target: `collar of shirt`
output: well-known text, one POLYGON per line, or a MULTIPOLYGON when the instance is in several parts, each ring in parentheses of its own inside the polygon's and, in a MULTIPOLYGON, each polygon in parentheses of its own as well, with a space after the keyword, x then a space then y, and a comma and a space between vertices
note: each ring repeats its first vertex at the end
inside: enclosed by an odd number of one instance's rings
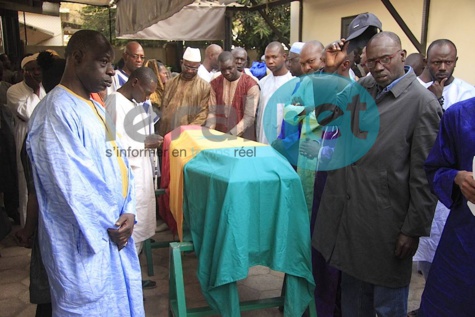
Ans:
MULTIPOLYGON (((383 89, 378 85, 378 93, 376 97, 377 101, 378 100, 380 99, 390 91, 392 91, 395 86, 404 78, 406 77, 411 70, 412 68, 409 66, 404 66, 405 74, 392 82, 387 86, 383 89)), ((393 90, 393 94, 396 96, 397 95, 393 90)))

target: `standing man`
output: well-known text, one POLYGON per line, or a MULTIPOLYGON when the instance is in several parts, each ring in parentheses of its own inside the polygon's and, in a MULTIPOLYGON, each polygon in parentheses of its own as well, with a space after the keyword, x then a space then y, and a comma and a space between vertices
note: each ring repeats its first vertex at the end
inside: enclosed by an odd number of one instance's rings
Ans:
POLYGON ((123 85, 127 82, 129 76, 134 70, 143 66, 145 60, 145 56, 144 51, 142 47, 139 43, 135 41, 131 41, 126 44, 122 57, 124 61, 124 65, 122 69, 118 69, 113 77, 113 83, 110 89, 108 89, 109 93, 117 90, 123 85))
MULTIPOLYGON (((317 107, 316 118, 332 109, 337 118, 343 109, 352 109, 348 123, 358 123, 359 130, 346 128, 348 140, 341 149, 335 149, 335 153, 351 155, 348 147, 355 144, 354 138, 361 139, 373 135, 374 143, 368 151, 350 165, 329 172, 318 212, 313 239, 313 243, 329 263, 342 271, 342 316, 406 316, 409 285, 412 268, 412 257, 416 251, 419 237, 428 235, 434 211, 436 199, 431 193, 422 166, 435 140, 442 111, 435 97, 417 83, 414 71, 403 66, 406 54, 402 49, 399 37, 391 32, 380 32, 367 43, 367 64, 372 75, 364 78, 358 82, 375 100, 379 117, 366 114, 370 106, 352 94, 360 86, 350 85, 334 100, 322 99, 330 89, 325 86, 329 81, 317 81, 321 94, 315 94, 315 105, 320 105, 321 101, 339 106, 317 107)), ((330 125, 338 125, 341 120, 333 120, 330 125)))
POLYGON ((318 71, 325 65, 321 59, 323 53, 324 47, 322 43, 318 41, 314 40, 305 43, 301 50, 300 57, 300 61, 301 69, 304 74, 310 74, 318 71))
POLYGON ((212 79, 215 72, 217 72, 219 67, 218 62, 218 56, 222 53, 222 49, 219 45, 215 44, 211 44, 206 48, 205 53, 205 57, 202 64, 198 67, 198 76, 200 77, 209 83, 212 79))
POLYGON ((302 68, 300 64, 300 55, 302 48, 303 47, 305 43, 303 42, 294 42, 291 47, 289 51, 289 54, 286 60, 286 66, 292 75, 292 76, 297 77, 302 75, 303 73, 302 68))
POLYGON ((201 59, 199 48, 192 48, 188 47, 184 53, 182 63, 182 71, 180 75, 173 78, 167 82, 162 103, 162 116, 159 122, 159 133, 162 137, 177 127, 184 125, 204 125, 208 112, 208 107, 210 91, 210 84, 197 75, 201 59))
POLYGON ((451 316, 471 316, 475 310, 473 281, 475 280, 475 211, 473 207, 475 202, 475 181, 473 177, 473 159, 475 155, 475 127, 474 123, 475 97, 450 106, 444 114, 437 139, 425 163, 425 167, 429 181, 433 190, 444 205, 451 209, 437 249, 425 286, 418 315, 423 317, 436 316, 446 317, 451 316))
POLYGON ((20 153, 24 141, 28 131, 28 122, 34 110, 40 101, 46 94, 46 93, 41 83, 42 79, 42 72, 36 60, 38 53, 25 57, 20 64, 24 74, 24 80, 10 87, 7 91, 7 104, 9 108, 14 115, 15 121, 15 138, 18 178, 19 202, 19 213, 21 226, 25 226, 26 214, 26 210, 28 195, 27 186, 22 163, 21 164, 20 153))
POLYGON ((103 107, 89 99, 90 94, 105 89, 112 84, 114 51, 107 39, 99 32, 81 29, 72 36, 65 50, 66 66, 61 82, 44 98, 31 118, 27 149, 33 168, 39 206, 39 245, 50 282, 53 312, 53 317, 66 316, 144 316, 140 267, 133 240, 131 236, 135 220, 135 197, 128 160, 121 155, 121 149, 116 142, 103 107))
POLYGON ((247 52, 244 48, 240 47, 236 47, 230 52, 233 54, 237 69, 239 72, 243 72, 250 76, 257 82, 259 82, 257 78, 253 76, 250 70, 247 66, 248 60, 248 56, 247 52))
POLYGON ((134 178, 134 182, 136 195, 136 207, 137 223, 135 224, 132 236, 135 242, 137 254, 140 254, 143 246, 143 241, 150 238, 155 234, 156 218, 156 208, 153 178, 153 174, 151 158, 153 157, 153 149, 146 149, 146 138, 152 134, 147 123, 147 115, 144 110, 139 104, 147 100, 156 88, 158 80, 152 69, 144 66, 133 71, 128 80, 123 86, 109 96, 106 101, 106 109, 116 129, 116 133, 120 136, 120 141, 123 148, 127 150, 126 154, 131 167, 134 178))
POLYGON ((285 83, 293 78, 292 74, 288 70, 285 65, 285 61, 287 56, 281 43, 279 42, 272 42, 265 48, 265 61, 267 68, 272 72, 260 80, 259 85, 261 90, 256 122, 257 141, 262 143, 269 144, 275 140, 280 133, 283 117, 283 111, 284 105, 290 101, 292 90, 287 93, 282 92, 282 98, 278 99, 273 99, 271 105, 269 102, 274 93, 280 87, 285 83), (269 110, 265 111, 268 106, 269 110))
MULTIPOLYGON (((453 73, 456 66, 457 56, 457 51, 454 43, 450 40, 443 39, 432 42, 427 51, 427 71, 433 80, 426 83, 421 79, 425 76, 418 77, 419 81, 435 94, 445 111, 455 103, 475 97, 475 88, 467 82, 453 76, 453 73)), ((419 268, 427 279, 446 221, 450 211, 441 201, 438 201, 434 217, 431 228, 430 237, 421 237, 418 249, 414 257, 414 261, 419 261, 419 268)))
POLYGON ((412 67, 416 75, 416 76, 420 76, 424 70, 426 66, 426 61, 423 54, 418 53, 413 53, 409 55, 408 55, 404 64, 412 67))
POLYGON ((259 98, 259 89, 258 85, 252 77, 244 73, 238 71, 233 54, 225 51, 219 55, 218 59, 221 75, 211 81, 211 87, 209 107, 209 112, 206 125, 211 128, 222 132, 252 140, 255 140, 255 130, 254 126, 255 114, 259 98))

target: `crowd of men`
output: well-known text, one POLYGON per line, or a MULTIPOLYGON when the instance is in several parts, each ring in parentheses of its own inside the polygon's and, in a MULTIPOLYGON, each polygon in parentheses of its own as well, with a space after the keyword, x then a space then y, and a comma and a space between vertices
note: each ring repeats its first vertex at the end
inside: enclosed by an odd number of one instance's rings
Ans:
POLYGON ((247 66, 247 50, 238 47, 226 52, 216 43, 207 47, 202 58, 200 49, 188 47, 183 54, 180 74, 170 79, 163 64, 153 60, 145 63, 145 51, 138 42, 128 42, 123 51, 123 66, 114 71, 114 50, 103 34, 83 29, 72 36, 66 48, 64 61, 54 52, 46 52, 48 63, 42 62, 38 54, 25 57, 21 63, 23 80, 15 85, 1 85, 0 100, 13 116, 12 135, 6 136, 2 125, 2 140, 14 140, 19 197, 8 208, 18 207, 22 229, 16 235, 24 245, 32 240, 35 254, 32 258, 31 300, 38 305, 37 316, 144 316, 142 289, 147 284, 142 281, 138 257, 145 241, 154 235, 156 224, 155 179, 159 165, 155 150, 160 147, 164 136, 182 125, 199 125, 238 137, 269 144, 287 158, 301 178, 311 223, 313 272, 316 283, 315 298, 318 316, 406 316, 413 255, 427 281, 417 316, 469 316, 475 309, 472 283, 475 278, 475 206, 475 182, 473 178, 475 87, 452 75, 458 59, 456 45, 447 38, 433 41, 424 55, 406 53, 397 34, 383 30, 381 21, 371 13, 360 14, 350 25, 348 37, 325 45, 317 40, 294 43, 288 50, 279 42, 269 43, 263 53, 268 74, 259 81, 247 66), (45 85, 47 71, 56 82, 45 85), (52 296, 35 296, 45 291, 52 296))

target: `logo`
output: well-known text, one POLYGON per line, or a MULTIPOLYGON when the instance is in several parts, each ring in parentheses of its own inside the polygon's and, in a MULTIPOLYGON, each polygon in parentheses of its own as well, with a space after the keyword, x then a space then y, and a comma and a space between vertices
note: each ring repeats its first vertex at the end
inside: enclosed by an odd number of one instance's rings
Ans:
POLYGON ((376 140, 379 130, 379 114, 375 101, 361 85, 341 76, 326 74, 311 74, 288 82, 279 88, 271 97, 264 111, 262 126, 267 139, 272 146, 289 160, 291 164, 301 169, 307 169, 323 171, 335 170, 352 164, 364 156, 372 147, 376 140), (279 112, 283 103, 282 121, 279 117, 279 112))

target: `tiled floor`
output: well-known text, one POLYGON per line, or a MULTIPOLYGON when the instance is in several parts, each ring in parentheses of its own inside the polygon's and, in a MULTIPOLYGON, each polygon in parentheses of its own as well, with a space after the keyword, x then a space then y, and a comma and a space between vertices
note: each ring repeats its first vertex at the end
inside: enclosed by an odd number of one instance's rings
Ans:
MULTIPOLYGON (((34 317, 36 306, 29 303, 29 292, 28 294, 30 250, 17 246, 11 235, 0 243, 0 317, 34 317)), ((157 288, 144 291, 146 317, 167 317, 168 299, 168 249, 153 249, 154 276, 148 278, 146 272, 145 256, 141 257, 144 278, 153 280, 157 282, 157 288)), ((260 299, 279 295, 282 287, 283 273, 272 271, 265 267, 258 266, 251 269, 248 278, 238 283, 238 287, 241 300, 260 299)), ((199 284, 196 275, 196 256, 192 253, 183 256, 185 286, 188 307, 199 307, 207 305, 201 293, 199 284)), ((423 279, 414 268, 409 296, 409 311, 418 307, 424 284, 423 279)), ((277 308, 266 310, 242 313, 242 317, 260 317, 283 316, 277 308)), ((173 238, 169 232, 156 233, 155 240, 160 241, 167 241, 173 238)))

